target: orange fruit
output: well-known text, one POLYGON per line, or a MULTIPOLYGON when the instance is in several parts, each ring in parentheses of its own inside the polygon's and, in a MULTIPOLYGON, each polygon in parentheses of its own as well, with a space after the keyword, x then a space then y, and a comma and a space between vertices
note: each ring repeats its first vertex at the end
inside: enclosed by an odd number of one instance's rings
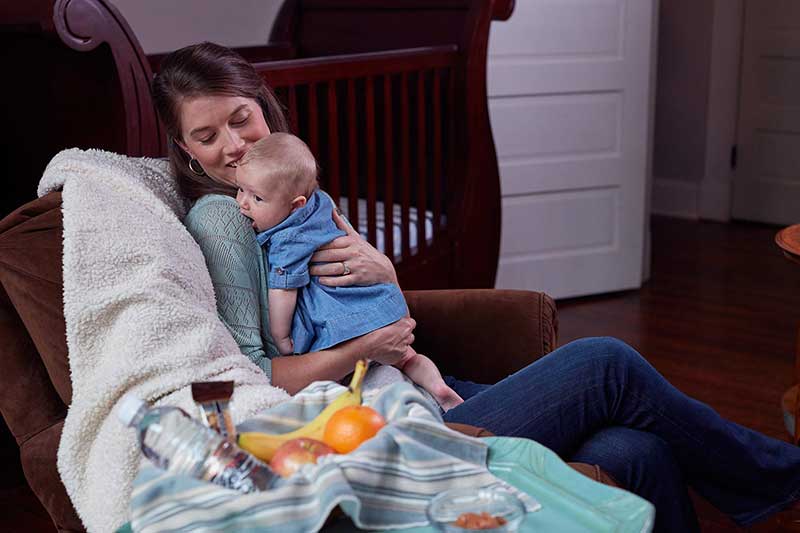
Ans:
POLYGON ((341 454, 348 453, 355 449, 362 443, 375 435, 387 423, 382 415, 370 407, 358 405, 344 407, 333 414, 326 424, 323 436, 323 442, 341 454))

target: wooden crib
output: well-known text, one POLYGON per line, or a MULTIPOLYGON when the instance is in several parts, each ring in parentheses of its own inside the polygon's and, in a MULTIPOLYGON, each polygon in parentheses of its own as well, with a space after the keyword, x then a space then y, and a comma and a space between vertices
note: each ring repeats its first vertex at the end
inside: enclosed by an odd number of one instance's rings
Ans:
MULTIPOLYGON (((265 46, 239 49, 272 86, 285 106, 293 131, 307 142, 322 166, 321 184, 346 210, 351 223, 394 261, 403 288, 493 287, 500 242, 500 197, 498 168, 488 115, 486 85, 486 57, 490 20, 509 18, 514 0, 286 0, 265 46)), ((146 56, 122 15, 107 0, 37 0, 6 8, 0 39, 5 68, 15 82, 3 85, 1 101, 13 131, 4 128, 2 143, 8 149, 6 178, 10 192, 3 200, 1 216, 35 197, 35 186, 48 159, 65 147, 95 147, 136 156, 164 156, 166 142, 150 100, 149 82, 162 56, 146 56)))

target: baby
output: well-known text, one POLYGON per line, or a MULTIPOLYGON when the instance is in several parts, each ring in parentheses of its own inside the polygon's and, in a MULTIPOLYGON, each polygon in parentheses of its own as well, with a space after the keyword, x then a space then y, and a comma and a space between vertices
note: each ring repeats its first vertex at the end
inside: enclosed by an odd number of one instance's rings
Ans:
MULTIPOLYGON (((308 265, 311 256, 319 247, 346 233, 338 229, 332 218, 333 202, 317 185, 318 167, 313 155, 303 141, 290 134, 272 133, 252 146, 239 163, 236 173, 238 191, 236 199, 242 214, 252 220, 258 242, 266 251, 268 259, 269 309, 270 332, 281 354, 319 351, 393 323, 409 314, 401 290, 394 284, 380 284, 369 286, 327 287, 309 276, 308 265)), ((434 363, 409 346, 405 355, 395 366, 431 394, 445 411, 463 402, 462 398, 446 384, 434 363)))

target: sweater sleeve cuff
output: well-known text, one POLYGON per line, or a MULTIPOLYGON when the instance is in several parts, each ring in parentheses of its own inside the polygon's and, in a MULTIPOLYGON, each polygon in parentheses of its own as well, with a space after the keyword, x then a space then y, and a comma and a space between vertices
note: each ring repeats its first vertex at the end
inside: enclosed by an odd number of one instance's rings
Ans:
POLYGON ((272 383, 272 360, 265 355, 258 359, 257 365, 266 375, 270 383, 272 383))

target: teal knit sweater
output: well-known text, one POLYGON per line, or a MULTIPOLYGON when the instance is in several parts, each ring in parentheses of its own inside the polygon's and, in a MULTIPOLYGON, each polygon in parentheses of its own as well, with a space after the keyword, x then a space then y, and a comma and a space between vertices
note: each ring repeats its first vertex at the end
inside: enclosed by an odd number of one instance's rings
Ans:
POLYGON ((247 356, 271 378, 271 358, 280 355, 269 334, 268 311, 268 292, 265 259, 249 220, 240 214, 238 206, 233 198, 221 195, 206 195, 197 200, 184 219, 184 224, 201 248, 214 286, 218 313, 242 351, 247 356))

